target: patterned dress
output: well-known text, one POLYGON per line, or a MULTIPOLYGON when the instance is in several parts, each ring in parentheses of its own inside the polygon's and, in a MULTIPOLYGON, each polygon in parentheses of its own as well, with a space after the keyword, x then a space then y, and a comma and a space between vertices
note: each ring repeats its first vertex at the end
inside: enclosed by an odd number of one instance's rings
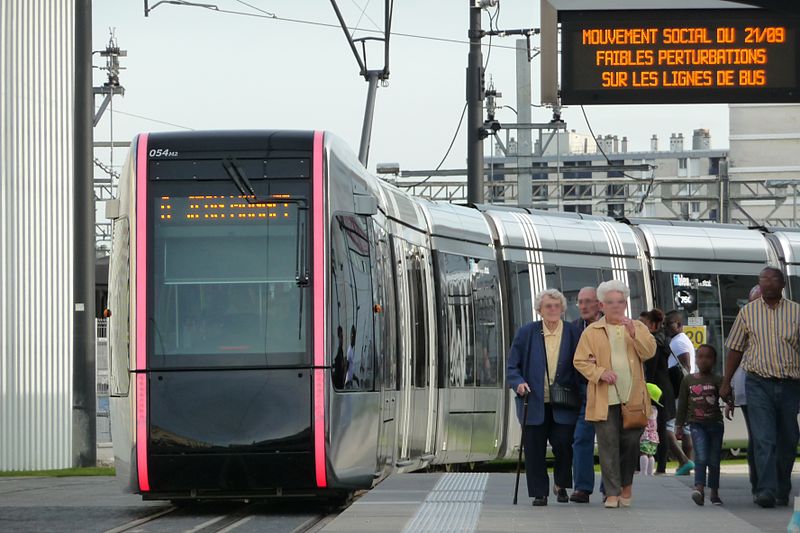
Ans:
POLYGON ((640 453, 650 456, 654 456, 658 445, 660 441, 657 430, 657 410, 656 406, 652 406, 652 411, 647 424, 642 434, 640 441, 640 453))

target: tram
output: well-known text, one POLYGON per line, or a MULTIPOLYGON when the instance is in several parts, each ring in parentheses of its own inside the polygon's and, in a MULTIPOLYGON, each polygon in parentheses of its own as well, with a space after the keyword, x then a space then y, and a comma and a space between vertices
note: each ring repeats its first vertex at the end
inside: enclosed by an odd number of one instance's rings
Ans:
MULTIPOLYGON (((566 319, 576 319, 578 289, 615 278, 631 286, 631 316, 651 307, 679 308, 705 325, 708 341, 720 347, 764 264, 779 265, 788 273, 788 295, 800 291, 800 233, 726 225, 609 218, 496 206, 459 206, 414 198, 369 174, 340 139, 323 131, 212 131, 140 134, 134 140, 119 182, 119 197, 107 204, 107 215, 114 220, 109 279, 111 420, 117 475, 129 490, 150 499, 234 498, 311 495, 339 498, 371 486, 391 473, 439 465, 475 463, 513 455, 519 434, 504 376, 506 353, 516 329, 535 317, 532 295, 545 288, 559 288, 569 301, 566 319)), ((737 447, 746 438, 741 420, 727 429, 728 447, 737 447)))

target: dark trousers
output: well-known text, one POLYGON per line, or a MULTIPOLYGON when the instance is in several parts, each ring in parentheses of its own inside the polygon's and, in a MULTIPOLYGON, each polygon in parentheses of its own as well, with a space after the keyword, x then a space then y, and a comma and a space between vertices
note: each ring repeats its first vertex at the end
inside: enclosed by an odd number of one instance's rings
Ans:
POLYGON ((669 444, 668 437, 669 439, 666 423, 666 410, 659 407, 657 415, 657 431, 659 438, 659 443, 657 447, 655 458, 656 464, 656 472, 661 473, 665 473, 668 460, 669 444))
POLYGON ((595 482, 594 461, 595 432, 593 423, 585 420, 586 399, 584 394, 581 408, 574 432, 574 438, 572 446, 573 456, 573 462, 572 466, 573 470, 575 489, 592 494, 595 482))
POLYGON ((745 384, 749 421, 755 453, 755 461, 757 476, 757 494, 780 499, 788 499, 791 492, 791 477, 800 431, 797 418, 800 401, 800 380, 778 379, 764 378, 752 373, 746 373, 745 384))
POLYGON ((755 495, 757 492, 758 483, 757 482, 758 477, 757 474, 755 460, 755 453, 751 429, 747 405, 740 406, 745 422, 748 436, 747 451, 747 461, 748 465, 749 479, 751 486, 751 493, 755 495))
POLYGON ((692 422, 690 428, 694 449, 694 458, 695 468, 694 481, 695 485, 707 486, 712 489, 719 489, 720 467, 724 427, 723 423, 698 423, 692 422), (706 479, 706 469, 709 473, 706 479))
POLYGON ((620 405, 611 405, 608 409, 607 421, 598 421, 594 423, 597 439, 602 478, 606 496, 620 496, 622 486, 632 485, 636 467, 639 461, 639 444, 643 429, 623 429, 621 410, 620 405))
POLYGON ((543 423, 539 425, 526 425, 524 429, 524 447, 526 474, 529 497, 547 497, 550 492, 550 485, 546 462, 547 443, 549 440, 554 456, 554 483, 562 488, 572 488, 572 443, 575 426, 571 425, 559 424, 554 421, 551 406, 546 402, 543 423))

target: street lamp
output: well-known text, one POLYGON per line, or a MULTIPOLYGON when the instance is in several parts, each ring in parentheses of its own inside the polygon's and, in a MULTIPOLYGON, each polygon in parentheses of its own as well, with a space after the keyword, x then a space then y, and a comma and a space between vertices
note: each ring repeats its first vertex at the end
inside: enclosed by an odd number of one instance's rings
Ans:
POLYGON ((797 188, 798 184, 797 180, 766 180, 764 185, 768 188, 779 189, 785 189, 792 186, 793 192, 793 210, 792 223, 793 227, 797 227, 797 188))

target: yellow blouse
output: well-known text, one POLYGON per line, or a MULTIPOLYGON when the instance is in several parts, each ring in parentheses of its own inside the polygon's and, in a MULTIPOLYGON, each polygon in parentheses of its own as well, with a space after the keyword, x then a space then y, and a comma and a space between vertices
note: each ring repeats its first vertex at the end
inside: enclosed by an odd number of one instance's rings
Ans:
POLYGON ((608 386, 608 405, 617 405, 623 402, 627 402, 629 398, 632 384, 632 378, 630 366, 628 358, 625 335, 628 335, 623 325, 609 325, 608 328, 611 351, 611 362, 612 370, 617 374, 616 387, 612 386, 608 386))
MULTIPOLYGON (((563 323, 560 319, 555 330, 551 331, 543 321, 543 330, 549 374, 549 380, 545 379, 544 395, 543 395, 545 403, 549 402, 549 396, 550 386, 555 380, 558 361, 563 330, 563 323)), ((547 371, 544 376, 547 378, 547 371)))

